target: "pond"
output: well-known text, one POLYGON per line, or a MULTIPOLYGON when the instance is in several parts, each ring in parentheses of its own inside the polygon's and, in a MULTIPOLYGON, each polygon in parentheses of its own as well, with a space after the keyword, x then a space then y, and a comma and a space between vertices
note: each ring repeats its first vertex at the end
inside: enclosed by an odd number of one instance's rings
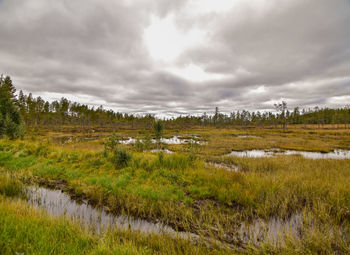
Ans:
POLYGON ((90 141, 99 140, 103 138, 100 136, 76 136, 68 134, 63 134, 61 135, 56 135, 52 137, 53 142, 57 143, 58 144, 63 145, 75 142, 79 142, 90 141))
POLYGON ((223 163, 211 162, 207 162, 205 165, 206 168, 215 168, 224 169, 224 170, 237 172, 239 171, 239 167, 236 165, 231 165, 223 163))
MULTIPOLYGON (((186 144, 191 142, 193 143, 197 143, 200 145, 208 144, 206 143, 208 142, 198 140, 195 136, 194 139, 190 138, 190 139, 181 138, 178 136, 174 136, 170 138, 161 138, 160 141, 161 143, 168 144, 186 144)), ((131 144, 136 142, 136 138, 130 137, 129 138, 124 140, 120 140, 120 143, 123 144, 131 144)), ((152 144, 153 143, 155 143, 158 141, 155 139, 151 139, 152 144)), ((144 140, 140 139, 141 142, 144 140)))
POLYGON ((317 159, 350 159, 350 151, 346 150, 335 150, 331 152, 315 152, 305 151, 287 150, 271 149, 269 150, 254 150, 238 151, 234 151, 224 156, 246 157, 256 158, 265 157, 269 157, 281 155, 300 155, 306 158, 317 159))
MULTIPOLYGON (((61 135, 56 135, 52 137, 53 141, 58 144, 63 145, 75 142, 78 142, 91 141, 104 139, 106 137, 100 136, 76 136, 69 134, 59 134, 61 135)), ((191 142, 193 143, 197 143, 200 145, 204 145, 208 142, 199 140, 198 137, 190 138, 189 139, 185 138, 181 138, 178 136, 174 136, 170 138, 162 138, 159 142, 166 144, 186 144, 191 142)), ((126 139, 121 139, 119 142, 122 144, 131 144, 135 143, 137 139, 133 137, 129 137, 126 139)), ((151 139, 152 144, 153 143, 157 143, 156 139, 151 139)), ((141 143, 144 140, 140 139, 141 143)))

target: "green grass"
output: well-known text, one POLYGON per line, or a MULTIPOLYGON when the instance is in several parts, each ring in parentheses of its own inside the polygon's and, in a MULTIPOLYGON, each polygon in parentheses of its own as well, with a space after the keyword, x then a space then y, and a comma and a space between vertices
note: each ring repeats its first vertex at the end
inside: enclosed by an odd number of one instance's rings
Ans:
MULTIPOLYGON (((48 161, 46 162, 45 162, 36 167, 33 172, 34 175, 40 177, 48 177, 56 179, 58 179, 61 177, 63 177, 63 175, 66 171, 64 166, 59 166, 55 165, 53 161, 48 161)), ((68 173, 68 175, 69 175, 71 176, 72 175, 68 173)))
POLYGON ((0 152, 0 166, 2 166, 11 171, 17 171, 24 168, 27 168, 36 164, 37 162, 36 158, 33 156, 27 156, 24 154, 20 154, 20 155, 16 157, 12 154, 7 152, 0 152))
POLYGON ((127 231, 117 230, 112 231, 99 236, 88 233, 78 225, 63 218, 52 218, 43 212, 29 207, 23 202, 19 200, 11 200, 0 196, 0 254, 41 254, 45 255, 50 254, 134 254, 227 254, 228 251, 213 248, 209 249, 202 245, 195 245, 188 241, 180 239, 175 239, 165 236, 153 235, 145 236, 140 233, 127 231))
POLYGON ((6 174, 0 173, 0 195, 1 195, 9 197, 23 197, 24 195, 24 188, 23 186, 15 177, 8 174, 6 174))
MULTIPOLYGON (((219 157, 218 154, 228 152, 232 149, 273 148, 283 148, 309 150, 330 150, 334 148, 347 148, 350 133, 329 131, 325 130, 311 134, 303 130, 292 130, 285 134, 280 134, 275 131, 263 130, 249 131, 249 134, 264 137, 244 139, 236 137, 242 130, 210 130, 195 130, 210 143, 201 147, 195 157, 186 151, 186 145, 167 146, 178 152, 171 155, 132 151, 134 146, 123 146, 130 155, 126 164, 116 166, 110 155, 105 157, 102 150, 89 149, 92 144, 98 145, 98 142, 76 143, 65 147, 29 141, 21 142, 0 141, 0 164, 8 171, 14 171, 21 177, 36 181, 64 180, 71 191, 78 194, 83 194, 89 199, 114 211, 126 213, 137 217, 163 221, 176 228, 234 243, 234 237, 241 222, 249 222, 254 219, 262 219, 267 220, 274 216, 284 219, 297 212, 303 212, 308 215, 305 220, 312 218, 314 222, 314 229, 304 228, 302 237, 290 236, 280 248, 266 242, 260 246, 262 254, 269 253, 290 253, 294 249, 311 253, 327 253, 330 249, 349 252, 349 246, 340 241, 339 236, 331 234, 331 229, 350 228, 350 160, 308 159, 298 156, 281 156, 261 159, 229 157, 219 157), (213 161, 238 165, 242 172, 229 172, 223 169, 206 168, 204 161, 213 161)), ((247 250, 251 253, 260 253, 251 245, 247 250)), ((349 242, 350 236, 344 239, 349 242)))

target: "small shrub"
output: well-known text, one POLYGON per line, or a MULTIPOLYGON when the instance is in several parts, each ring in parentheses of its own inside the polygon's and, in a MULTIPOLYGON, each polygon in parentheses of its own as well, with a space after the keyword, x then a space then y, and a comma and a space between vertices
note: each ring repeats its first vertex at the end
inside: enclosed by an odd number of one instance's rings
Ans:
POLYGON ((163 126, 162 121, 159 120, 154 123, 154 132, 157 143, 157 148, 159 149, 160 144, 163 134, 163 126))
POLYGON ((144 148, 145 150, 149 150, 151 148, 152 140, 150 134, 147 132, 144 139, 143 144, 144 144, 144 148))
POLYGON ((37 156, 42 156, 47 157, 50 151, 50 150, 47 144, 40 144, 42 143, 38 144, 38 145, 34 147, 29 149, 28 154, 33 155, 33 154, 37 156))
POLYGON ((73 153, 68 155, 68 162, 72 163, 76 163, 79 162, 79 154, 76 152, 73 153))
POLYGON ((196 159, 199 151, 199 144, 195 136, 193 134, 187 145, 187 151, 189 155, 189 159, 192 165, 193 165, 196 159))
POLYGON ((114 154, 112 160, 113 163, 117 169, 123 168, 129 166, 129 164, 132 158, 131 154, 126 150, 122 148, 118 148, 114 150, 114 154))
POLYGON ((158 159, 160 164, 162 165, 164 162, 164 151, 163 153, 162 151, 158 153, 158 159))
POLYGON ((108 152, 113 151, 117 148, 116 147, 120 144, 120 139, 119 134, 118 136, 116 132, 113 132, 106 140, 104 144, 105 145, 104 154, 106 157, 108 154, 108 152))
POLYGON ((144 150, 144 146, 145 147, 142 141, 138 138, 137 138, 135 143, 135 147, 136 151, 141 152, 145 151, 144 150))

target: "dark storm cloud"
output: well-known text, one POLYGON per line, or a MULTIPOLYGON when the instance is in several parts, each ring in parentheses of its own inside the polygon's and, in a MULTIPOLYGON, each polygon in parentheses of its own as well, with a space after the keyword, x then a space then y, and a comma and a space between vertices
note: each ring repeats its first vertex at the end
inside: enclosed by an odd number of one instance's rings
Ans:
POLYGON ((0 0, 0 72, 11 75, 18 88, 39 95, 52 94, 65 96, 70 94, 80 98, 85 98, 84 103, 97 104, 103 103, 107 107, 135 113, 158 112, 164 115, 209 112, 217 105, 224 111, 248 109, 259 110, 273 108, 273 102, 286 99, 290 107, 321 105, 337 106, 332 98, 350 95, 350 2, 346 0, 331 1, 327 0, 296 0, 244 1, 240 1, 231 9, 221 13, 215 12, 200 13, 187 7, 190 0, 172 1, 151 0, 119 1, 105 0, 101 1, 85 0, 0 0), (153 17, 164 18, 171 14, 180 30, 189 33, 193 29, 204 31, 206 35, 202 41, 185 50, 173 64, 181 68, 192 63, 209 73, 221 74, 224 78, 194 82, 163 68, 163 64, 152 59, 143 38, 145 29, 150 25, 153 17))

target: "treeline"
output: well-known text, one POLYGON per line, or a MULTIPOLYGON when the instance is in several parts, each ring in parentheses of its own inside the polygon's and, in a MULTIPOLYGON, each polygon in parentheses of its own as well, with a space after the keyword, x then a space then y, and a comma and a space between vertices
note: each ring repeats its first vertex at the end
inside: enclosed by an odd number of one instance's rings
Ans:
MULTIPOLYGON (((23 120, 27 127, 46 126, 61 126, 68 125, 79 126, 80 128, 99 127, 104 127, 119 128, 124 126, 130 128, 151 128, 155 120, 154 115, 149 114, 142 116, 105 110, 102 106, 95 108, 87 105, 69 101, 65 97, 51 103, 39 97, 34 98, 31 93, 26 96, 21 90, 16 97, 15 90, 10 77, 1 77, 1 87, 3 91, 7 90, 8 96, 18 111, 20 117, 14 117, 13 120, 19 122, 15 119, 23 120)), ((251 126, 276 126, 280 125, 284 128, 289 124, 316 124, 320 126, 327 124, 344 124, 346 125, 350 123, 350 109, 346 107, 338 109, 323 108, 323 109, 316 107, 308 110, 296 108, 290 111, 287 107, 287 103, 283 102, 280 104, 275 104, 276 112, 252 112, 245 110, 235 111, 228 115, 221 113, 217 107, 215 110, 215 114, 209 115, 205 113, 200 116, 180 116, 176 118, 166 119, 163 121, 165 128, 189 128, 195 126, 240 126, 244 127, 251 126)), ((1 108, 2 121, 8 121, 10 115, 17 115, 12 112, 17 112, 7 106, 1 108)))
POLYGON ((150 127, 154 121, 154 116, 150 115, 142 116, 143 117, 130 114, 117 112, 105 109, 101 106, 97 108, 75 102, 71 102, 65 98, 50 103, 44 100, 40 96, 35 98, 30 94, 25 96, 21 90, 18 97, 18 104, 19 110, 27 126, 48 126, 52 125, 56 126, 71 125, 79 126, 82 128, 94 126, 105 127, 114 127, 122 125, 127 125, 131 124, 133 127, 148 126, 150 127))

